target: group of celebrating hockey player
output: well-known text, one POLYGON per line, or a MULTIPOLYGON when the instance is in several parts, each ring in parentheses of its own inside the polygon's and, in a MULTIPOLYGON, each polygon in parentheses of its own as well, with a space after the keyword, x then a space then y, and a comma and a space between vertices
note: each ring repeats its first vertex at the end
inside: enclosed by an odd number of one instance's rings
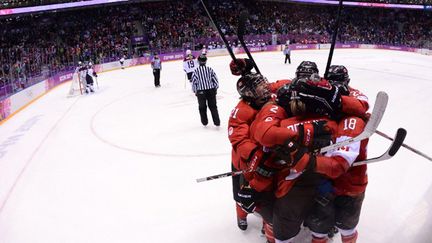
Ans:
POLYGON ((368 119, 368 101, 366 96, 348 85, 350 80, 347 69, 339 64, 331 66, 326 78, 321 78, 315 62, 303 61, 297 68, 294 79, 280 80, 270 84, 263 75, 251 72, 254 63, 248 59, 238 59, 230 63, 231 72, 235 75, 242 75, 237 82, 237 90, 241 98, 231 113, 228 126, 228 134, 232 147, 232 171, 243 171, 242 175, 233 177, 233 192, 236 208, 238 226, 242 231, 247 229, 247 214, 258 213, 263 219, 263 231, 268 242, 291 243, 300 232, 302 225, 310 229, 313 243, 327 242, 329 237, 337 228, 344 243, 355 243, 358 236, 356 228, 359 221, 360 213, 367 183, 366 165, 352 166, 355 161, 363 161, 366 157, 366 148, 368 141, 355 142, 341 148, 320 155, 315 152, 319 148, 354 137, 362 132, 368 119))

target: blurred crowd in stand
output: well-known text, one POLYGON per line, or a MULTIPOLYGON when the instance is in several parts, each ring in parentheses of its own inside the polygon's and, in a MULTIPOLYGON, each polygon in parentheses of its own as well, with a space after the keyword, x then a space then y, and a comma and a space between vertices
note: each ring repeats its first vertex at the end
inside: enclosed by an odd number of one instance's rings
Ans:
MULTIPOLYGON (((117 60, 124 55, 128 58, 141 56, 156 52, 161 53, 205 48, 210 49, 225 48, 217 32, 212 26, 199 1, 193 0, 147 2, 50 13, 0 18, 0 98, 9 95, 57 73, 70 70, 80 61, 91 61, 96 64, 117 60)), ((247 1, 250 22, 246 28, 246 41, 249 46, 260 46, 285 43, 289 40, 291 44, 330 43, 337 7, 333 5, 312 5, 256 1, 247 1)), ((338 42, 349 43, 382 44, 432 49, 432 12, 421 10, 345 7, 343 13, 338 42)), ((229 1, 210 0, 209 8, 232 47, 239 45, 236 35, 239 12, 246 8, 239 0, 229 1)))
MULTIPOLYGON (((89 0, 2 0, 0 4, 0 9, 7 8, 15 8, 32 6, 43 5, 53 4, 60 3, 79 2, 82 1, 91 1, 89 0)), ((403 4, 414 4, 421 5, 432 4, 432 0, 353 0, 351 1, 358 2, 365 2, 380 3, 403 4)), ((333 1, 339 1, 337 0, 330 0, 333 1)))
MULTIPOLYGON (((432 0, 354 0, 354 2, 364 2, 381 3, 398 4, 408 4, 423 5, 432 4, 432 0)), ((334 0, 332 1, 336 1, 338 0, 334 0)))
POLYGON ((78 2, 83 1, 90 1, 88 0, 2 0, 0 3, 0 9, 12 8, 27 7, 31 6, 44 5, 60 3, 78 2))

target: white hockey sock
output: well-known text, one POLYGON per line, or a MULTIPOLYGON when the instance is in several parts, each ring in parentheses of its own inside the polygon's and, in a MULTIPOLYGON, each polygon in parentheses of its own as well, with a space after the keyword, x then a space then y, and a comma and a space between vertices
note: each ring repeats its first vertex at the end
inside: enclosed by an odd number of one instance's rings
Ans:
POLYGON ((275 239, 275 243, 293 243, 294 242, 294 238, 296 237, 292 237, 292 238, 285 240, 283 240, 275 239))
POLYGON ((356 232, 356 228, 347 230, 338 228, 338 229, 342 236, 348 236, 352 235, 356 232))
POLYGON ((327 234, 319 233, 318 233, 311 231, 313 236, 317 238, 327 238, 327 234))

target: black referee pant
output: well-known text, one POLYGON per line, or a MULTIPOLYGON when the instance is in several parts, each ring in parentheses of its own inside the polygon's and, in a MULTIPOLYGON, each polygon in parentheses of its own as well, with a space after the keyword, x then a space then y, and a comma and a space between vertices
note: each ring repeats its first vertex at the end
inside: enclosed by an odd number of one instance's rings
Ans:
POLYGON ((291 63, 290 54, 286 54, 285 57, 285 62, 284 62, 286 65, 288 59, 290 65, 291 63))
POLYGON ((201 122, 204 126, 208 124, 207 111, 207 105, 209 109, 210 109, 214 125, 219 126, 220 126, 220 120, 217 107, 216 98, 217 90, 215 89, 211 89, 207 90, 200 90, 196 92, 197 100, 198 98, 199 111, 201 119, 201 122))
POLYGON ((154 83, 155 87, 159 87, 160 85, 160 69, 153 69, 154 81, 154 83))

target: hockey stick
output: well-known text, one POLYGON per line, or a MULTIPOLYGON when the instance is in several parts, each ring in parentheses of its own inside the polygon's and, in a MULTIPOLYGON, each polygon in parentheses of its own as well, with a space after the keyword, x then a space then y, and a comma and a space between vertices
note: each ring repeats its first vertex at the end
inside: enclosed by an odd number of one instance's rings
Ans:
MULTIPOLYGON (((430 161, 432 161, 432 158, 424 153, 419 151, 420 150, 415 149, 410 146, 405 144, 403 142, 401 146, 421 156, 425 158, 430 161)), ((381 136, 392 141, 395 140, 386 134, 382 132, 377 130, 376 133, 381 136)))
MULTIPOLYGON (((322 148, 318 150, 314 151, 314 154, 323 153, 335 149, 345 146, 351 143, 357 142, 368 138, 374 134, 378 126, 381 121, 385 111, 388 101, 388 95, 382 91, 378 93, 372 113, 366 126, 362 133, 355 137, 333 144, 322 148)), ((218 179, 231 176, 236 176, 244 173, 251 172, 250 170, 241 170, 243 171, 229 172, 220 174, 202 178, 197 179, 197 182, 201 182, 211 180, 218 179)))
POLYGON ((214 20, 211 13, 208 10, 205 3, 204 4, 204 0, 201 0, 202 5, 210 20, 217 30, 228 51, 230 56, 231 56, 232 60, 237 63, 237 60, 233 52, 226 39, 224 34, 214 20))
POLYGON ((317 153, 323 153, 335 149, 342 147, 354 142, 360 141, 369 137, 373 135, 381 121, 387 106, 388 100, 388 96, 386 92, 380 91, 377 95, 374 107, 371 116, 364 129, 362 133, 355 137, 324 147, 313 152, 317 153))
POLYGON ((251 172, 251 170, 242 170, 240 171, 236 171, 224 173, 216 175, 196 179, 197 183, 202 182, 216 179, 225 178, 223 177, 237 176, 246 173, 251 172))
POLYGON ((240 42, 249 59, 251 60, 255 69, 258 74, 261 74, 260 70, 259 70, 257 65, 253 58, 244 41, 244 35, 245 29, 248 13, 245 11, 243 11, 240 16, 238 26, 238 30, 237 34, 240 42))
POLYGON ((327 78, 328 78, 328 74, 329 68, 331 64, 332 59, 335 46, 338 32, 339 28, 341 12, 343 5, 343 0, 339 0, 339 4, 338 11, 335 24, 334 30, 333 32, 331 45, 329 54, 325 71, 324 77, 327 78))
POLYGON ((393 142, 385 153, 378 157, 367 159, 363 161, 354 162, 352 166, 357 166, 372 163, 378 162, 390 159, 391 158, 397 153, 399 149, 403 144, 403 142, 406 136, 407 132, 404 128, 399 128, 394 138, 390 138, 393 142))

